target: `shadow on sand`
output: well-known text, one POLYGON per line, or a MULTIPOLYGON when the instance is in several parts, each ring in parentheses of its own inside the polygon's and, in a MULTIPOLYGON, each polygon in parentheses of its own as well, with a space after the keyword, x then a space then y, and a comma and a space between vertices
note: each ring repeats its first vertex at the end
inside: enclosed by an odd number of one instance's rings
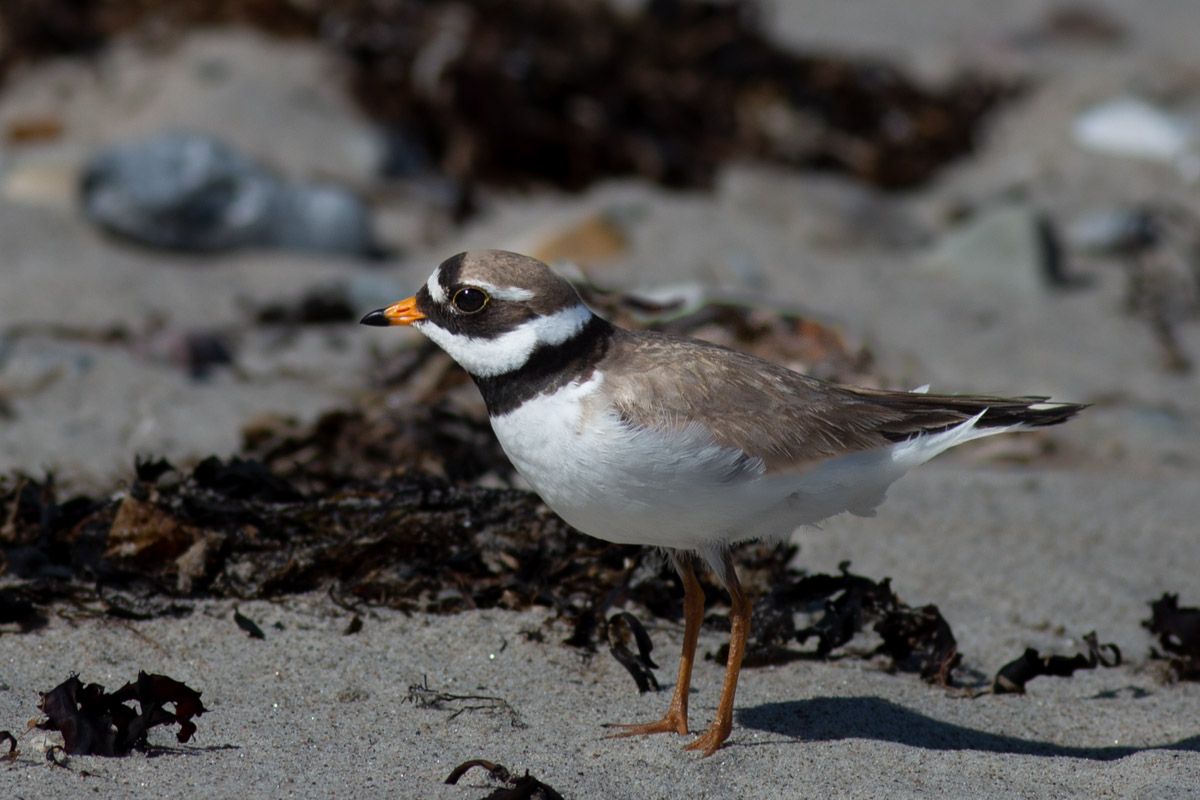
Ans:
POLYGON ((1117 760, 1133 754, 1155 749, 1200 752, 1200 735, 1169 744, 1150 747, 1112 746, 1098 747, 1075 747, 990 733, 937 720, 882 699, 871 697, 843 697, 772 703, 744 709, 737 714, 738 723, 747 728, 772 732, 810 742, 866 739, 890 742, 933 750, 954 751, 958 750, 1109 761, 1117 760))

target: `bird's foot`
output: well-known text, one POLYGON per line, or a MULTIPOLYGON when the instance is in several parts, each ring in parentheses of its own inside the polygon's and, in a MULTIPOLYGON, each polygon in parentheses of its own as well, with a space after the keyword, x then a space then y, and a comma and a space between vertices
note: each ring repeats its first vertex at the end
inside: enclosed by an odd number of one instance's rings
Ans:
POLYGON ((703 751, 702 757, 707 758, 721 748, 730 735, 732 727, 731 721, 725 721, 723 725, 720 721, 715 721, 708 731, 697 739, 684 747, 685 750, 694 750, 703 751))
POLYGON ((620 738, 661 733, 677 733, 683 735, 688 733, 686 714, 680 713, 672 709, 660 721, 644 724, 622 724, 614 726, 623 729, 607 738, 620 738))

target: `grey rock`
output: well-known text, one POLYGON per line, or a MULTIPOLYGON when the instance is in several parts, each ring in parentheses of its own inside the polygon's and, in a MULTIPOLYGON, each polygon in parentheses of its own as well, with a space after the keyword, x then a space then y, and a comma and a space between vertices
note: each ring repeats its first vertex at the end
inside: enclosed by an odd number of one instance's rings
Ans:
POLYGON ((1066 227, 1065 238, 1067 245, 1077 251, 1101 255, 1130 254, 1142 251, 1154 245, 1159 239, 1158 225, 1153 212, 1147 209, 1132 207, 1116 207, 1086 213, 1074 220, 1066 227))
POLYGON ((987 209, 946 234, 930 250, 922 266, 926 272, 1023 294, 1039 294, 1053 284, 1062 282, 1061 267, 1056 239, 1048 219, 1025 204, 1006 202, 987 209))
POLYGON ((272 204, 266 217, 263 244, 287 250, 371 256, 375 254, 369 209, 357 196, 339 187, 302 185, 281 185, 274 194, 272 204))
POLYGON ((95 154, 86 165, 81 182, 81 205, 86 216, 101 227, 152 247, 191 252, 216 252, 249 245, 316 253, 334 253, 365 257, 375 254, 368 207, 355 195, 338 187, 285 182, 265 168, 211 137, 189 133, 168 133, 149 139, 118 145, 95 154))

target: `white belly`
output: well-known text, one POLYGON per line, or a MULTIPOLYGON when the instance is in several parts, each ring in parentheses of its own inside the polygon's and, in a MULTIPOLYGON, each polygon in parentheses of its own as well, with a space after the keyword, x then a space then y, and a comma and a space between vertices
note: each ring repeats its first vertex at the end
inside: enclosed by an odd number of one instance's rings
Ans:
POLYGON ((761 480, 762 462, 718 445, 698 424, 678 433, 632 429, 600 403, 588 400, 600 386, 604 376, 596 374, 591 380, 530 400, 509 414, 492 419, 493 428, 508 457, 548 505, 577 529, 609 541, 671 547, 698 548, 713 542, 790 533, 793 523, 767 520, 777 514, 764 514, 788 493, 772 481, 761 480))

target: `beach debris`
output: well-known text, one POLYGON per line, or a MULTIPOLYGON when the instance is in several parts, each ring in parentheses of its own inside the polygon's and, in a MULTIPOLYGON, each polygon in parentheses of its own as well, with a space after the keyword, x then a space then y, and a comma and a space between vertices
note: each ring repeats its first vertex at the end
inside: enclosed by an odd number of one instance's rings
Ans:
POLYGON ((1027 648, 1021 657, 1001 667, 993 681, 991 689, 993 694, 1025 693, 1025 686, 1028 681, 1041 676, 1071 677, 1075 671, 1082 669, 1095 669, 1098 665, 1109 668, 1119 666, 1122 661, 1121 652, 1115 644, 1099 644, 1096 632, 1092 631, 1082 638, 1089 651, 1085 654, 1078 654, 1072 657, 1054 655, 1042 656, 1035 648, 1027 648), (1105 649, 1112 655, 1109 659, 1104 656, 1105 649))
POLYGON ((408 702, 418 707, 439 710, 448 710, 447 705, 455 708, 454 712, 448 717, 447 722, 467 712, 484 711, 495 714, 501 713, 507 716, 512 727, 518 729, 527 727, 516 710, 508 701, 496 696, 464 694, 459 694, 433 689, 428 684, 428 676, 423 676, 421 684, 410 684, 406 695, 401 702, 408 702), (466 703, 470 705, 455 706, 455 704, 466 703))
POLYGON ((526 641, 534 643, 543 643, 547 640, 545 634, 541 629, 535 628, 526 628, 519 631, 519 633, 526 641))
POLYGON ((381 275, 361 274, 313 285, 294 298, 271 302, 259 308, 256 313, 256 322, 268 324, 329 324, 356 321, 361 317, 363 308, 390 304, 398 296, 404 292, 404 288, 396 281, 381 275))
POLYGON ((447 174, 466 183, 550 184, 575 191, 610 175, 637 175, 675 188, 708 186, 722 162, 738 156, 813 168, 842 170, 883 187, 911 186, 926 180, 942 163, 972 149, 979 121, 1011 90, 995 82, 966 74, 941 90, 924 88, 885 63, 789 51, 771 41, 754 4, 705 1, 648 4, 633 14, 605 2, 586 1, 565 6, 523 0, 498 6, 478 0, 445 11, 425 10, 420 3, 372 4, 341 10, 327 40, 351 61, 351 90, 367 112, 386 125, 413 131, 447 174), (496 63, 519 63, 519 68, 496 70, 496 63), (731 110, 722 116, 709 113, 712 107, 731 110))
POLYGON ((243 430, 244 452, 278 475, 298 485, 331 488, 348 483, 425 472, 459 486, 473 485, 490 476, 501 484, 510 482, 515 472, 492 433, 484 412, 474 416, 448 402, 446 395, 454 386, 464 386, 462 375, 446 360, 443 373, 439 357, 432 373, 423 371, 416 359, 398 374, 429 381, 421 388, 409 383, 395 394, 404 402, 389 402, 386 397, 366 400, 358 409, 329 411, 310 424, 304 426, 288 420, 261 421, 243 430))
MULTIPOLYGON (((257 461, 207 459, 188 474, 173 473, 166 462, 139 462, 140 480, 104 502, 56 502, 50 487, 28 480, 7 489, 0 482, 0 507, 14 522, 14 538, 0 541, 0 545, 24 581, 52 573, 58 579, 40 594, 26 594, 37 609, 59 597, 81 608, 129 608, 139 613, 176 613, 170 604, 146 605, 138 597, 200 593, 244 600, 326 588, 351 602, 447 614, 470 608, 553 607, 576 633, 567 643, 591 652, 606 635, 606 616, 632 602, 661 618, 678 619, 682 587, 674 570, 649 549, 601 542, 574 532, 529 492, 453 484, 420 471, 376 481, 338 479, 328 487, 313 479, 304 492, 257 461), (114 520, 135 510, 144 527, 160 533, 132 547, 137 526, 129 526, 123 541, 108 542, 114 520), (185 555, 203 549, 191 562, 188 588, 178 582, 185 555), (41 523, 63 518, 72 524, 41 523)), ((741 562, 768 581, 787 564, 775 546, 752 544, 741 549, 741 562)), ((702 580, 711 603, 721 597, 718 585, 706 574, 702 580)), ((13 587, 27 592, 30 582, 13 587)))
MULTIPOLYGON (((850 561, 839 563, 840 575, 818 574, 797 576, 794 570, 780 569, 763 583, 770 588, 755 604, 744 662, 749 667, 784 663, 803 658, 828 659, 835 650, 848 644, 870 623, 883 642, 864 656, 870 658, 883 654, 891 659, 890 670, 919 673, 926 682, 940 686, 952 685, 952 672, 962 662, 954 635, 935 605, 913 608, 902 602, 893 592, 888 577, 878 582, 849 572, 850 561), (812 625, 797 631, 794 620, 796 614, 810 612, 818 603, 823 612, 812 625), (815 652, 796 651, 787 647, 793 640, 803 645, 814 636, 818 640, 815 652)), ((708 658, 723 664, 728 654, 727 644, 708 658)), ((776 554, 781 564, 788 563, 795 550, 793 545, 790 553, 776 554)))
POLYGON ((607 625, 607 636, 611 653, 617 661, 623 665, 633 678, 640 693, 659 690, 659 685, 652 671, 658 667, 650 657, 653 647, 652 640, 642 624, 634 615, 628 612, 619 612, 609 617, 607 625), (630 648, 631 641, 636 645, 637 651, 636 655, 630 648))
MULTIPOLYGON (((44 627, 49 619, 37 609, 34 599, 28 591, 20 587, 0 588, 0 625, 16 624, 22 633, 26 633, 44 627)), ((9 563, 4 563, 1 567, 7 567, 9 563)), ((7 571, 0 567, 0 572, 7 571)))
POLYGON ((312 288, 297 298, 285 301, 272 301, 260 309, 257 314, 257 321, 266 324, 324 324, 349 322, 354 319, 358 307, 352 305, 339 284, 331 284, 312 288))
POLYGON ((1178 594, 1164 593, 1160 599, 1150 602, 1151 618, 1142 622, 1142 626, 1158 637, 1159 644, 1167 654, 1165 655, 1152 648, 1150 657, 1165 660, 1178 680, 1200 681, 1200 607, 1179 607, 1178 594))
POLYGON ((1046 42, 1099 47, 1113 47, 1125 41, 1128 34, 1125 25, 1101 5, 1088 3, 1069 3, 1049 9, 1041 19, 1039 27, 1025 37, 1032 43, 1046 42))
POLYGON ((352 617, 343 631, 343 635, 352 635, 361 632, 364 623, 362 618, 359 614, 355 613, 352 617))
POLYGON ((51 115, 40 115, 23 117, 11 120, 5 127, 3 137, 5 143, 11 146, 27 145, 37 143, 42 143, 59 139, 64 131, 64 124, 61 118, 51 115))
POLYGON ((191 718, 201 716, 206 710, 201 701, 201 693, 165 675, 151 674, 141 671, 135 682, 126 684, 112 694, 98 684, 83 684, 75 674, 49 692, 42 695, 41 708, 48 718, 37 726, 45 730, 58 731, 63 735, 65 753, 76 755, 126 756, 135 749, 145 750, 149 747, 147 737, 150 728, 160 725, 180 725, 175 739, 182 744, 188 742, 197 729, 191 718), (138 711, 129 706, 130 701, 138 704, 138 711), (171 705, 174 711, 167 711, 166 705, 171 705))
POLYGON ((265 634, 255 621, 245 616, 235 607, 233 619, 238 628, 244 631, 248 634, 249 638, 262 640, 265 639, 265 634))
POLYGON ((197 486, 230 500, 256 501, 267 504, 298 502, 304 496, 286 480, 275 475, 262 463, 237 457, 224 461, 211 455, 196 465, 192 472, 192 478, 197 486))
MULTIPOLYGON (((93 595, 102 607, 104 616, 116 619, 131 621, 144 621, 152 619, 172 618, 179 619, 190 616, 196 608, 190 603, 169 601, 142 593, 111 592, 102 587, 98 587, 93 595)), ((83 596, 77 596, 75 600, 84 600, 83 596)))
MULTIPOLYGON (((6 565, 6 576, 25 582, 19 586, 26 590, 25 597, 41 606, 58 590, 58 582, 69 580, 75 569, 87 564, 96 566, 102 555, 111 521, 112 499, 96 500, 86 495, 77 495, 63 502, 58 502, 56 484, 52 472, 40 481, 18 473, 10 479, 0 478, 0 556, 6 565)), ((106 576, 101 570, 93 576, 102 579, 106 576)), ((70 596, 73 590, 66 588, 63 595, 70 596)))
POLYGON ((14 761, 19 755, 18 742, 14 734, 7 730, 2 730, 0 733, 0 742, 7 742, 9 745, 9 751, 0 760, 10 762, 14 761))
POLYGON ((167 473, 175 471, 175 467, 167 459, 160 457, 146 457, 136 456, 134 466, 136 478, 140 482, 148 484, 154 484, 167 473))
POLYGON ((827 658, 833 650, 846 644, 860 631, 868 621, 887 609, 893 608, 897 601, 887 578, 880 582, 849 573, 850 561, 844 561, 839 564, 840 576, 821 574, 803 577, 785 594, 800 605, 824 600, 824 612, 814 625, 796 632, 796 640, 803 646, 811 636, 817 638, 816 657, 827 658))
POLYGON ((1141 98, 1127 96, 1113 99, 1091 107, 1076 117, 1072 127, 1073 137, 1080 146, 1097 152, 1182 165, 1186 161, 1195 161, 1195 133, 1185 120, 1141 98))
POLYGON ((527 770, 523 776, 517 777, 502 765, 482 759, 474 759, 461 764, 454 769, 445 780, 445 784, 454 785, 470 770, 479 767, 487 770, 491 778, 506 785, 485 796, 480 800, 563 800, 562 795, 546 784, 532 777, 527 770))
POLYGON ((371 229, 370 213, 364 202, 348 190, 332 186, 286 181, 216 139, 203 134, 174 132, 102 149, 88 160, 81 182, 81 205, 86 217, 106 230, 149 246, 178 251, 208 253, 249 246, 373 258, 377 252, 371 229))
POLYGON ((1023 203, 1003 202, 987 208, 947 233, 932 248, 924 260, 924 269, 930 273, 1028 295, 1044 293, 1048 288, 1066 283, 1057 236, 1049 218, 1023 203))
POLYGON ((572 635, 562 641, 563 645, 577 649, 587 657, 596 652, 597 633, 601 628, 602 614, 598 612, 590 598, 584 598, 579 602, 569 602, 573 600, 580 600, 580 598, 570 598, 565 608, 560 609, 560 613, 571 622, 572 630, 572 635))
POLYGON ((898 602, 896 607, 888 610, 874 628, 884 641, 875 652, 889 655, 896 669, 911 669, 918 672, 923 680, 936 686, 946 687, 952 685, 952 671, 961 664, 962 656, 957 647, 957 643, 948 623, 936 606, 931 604, 918 608, 910 608, 898 602))
POLYGON ((235 346, 231 338, 221 331, 189 329, 177 330, 166 328, 149 335, 144 341, 144 346, 158 352, 164 360, 182 367, 194 381, 208 379, 218 367, 231 366, 234 362, 235 346))
POLYGON ((952 632, 936 606, 928 605, 914 609, 901 602, 893 591, 888 578, 878 582, 849 572, 849 561, 839 564, 840 576, 818 575, 802 578, 793 589, 797 597, 809 602, 813 599, 834 597, 825 601, 825 613, 813 626, 797 632, 796 640, 803 645, 811 635, 818 638, 817 657, 826 659, 833 650, 846 644, 869 622, 875 620, 874 630, 884 640, 870 655, 888 655, 892 661, 892 670, 917 671, 925 681, 942 686, 950 685, 952 671, 961 661, 952 632))
POLYGON ((169 559, 176 559, 189 549, 201 533, 193 527, 184 524, 151 503, 130 495, 122 499, 111 525, 104 554, 106 558, 139 560, 150 563, 156 563, 169 559))
POLYGON ((53 745, 45 750, 45 758, 52 765, 69 770, 70 768, 66 758, 66 750, 60 745, 53 745))
POLYGON ((547 264, 570 263, 586 269, 609 263, 627 255, 630 245, 628 230, 632 222, 646 213, 641 207, 614 205, 552 227, 533 232, 527 237, 504 248, 527 254, 547 264))

